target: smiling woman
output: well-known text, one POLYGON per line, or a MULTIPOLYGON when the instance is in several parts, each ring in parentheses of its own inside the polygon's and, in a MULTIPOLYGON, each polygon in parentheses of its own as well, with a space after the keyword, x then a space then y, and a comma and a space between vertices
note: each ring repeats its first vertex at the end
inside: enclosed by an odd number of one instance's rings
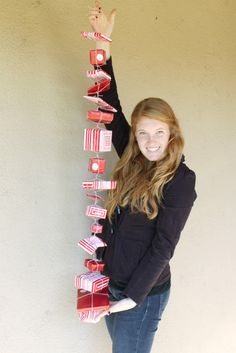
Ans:
MULTIPOLYGON (((195 174, 183 162, 183 152, 184 140, 177 120, 174 113, 169 104, 159 98, 148 98, 143 100, 135 107, 131 117, 131 127, 128 123, 123 113, 117 91, 117 87, 110 55, 110 44, 106 42, 99 42, 96 47, 106 51, 107 62, 101 68, 111 76, 110 90, 103 93, 103 99, 117 110, 111 123, 105 127, 113 132, 112 138, 113 144, 120 158, 112 174, 111 178, 117 181, 117 189, 109 191, 106 204, 108 217, 104 222, 103 232, 100 236, 108 246, 101 251, 97 252, 97 256, 105 263, 103 274, 107 275, 110 279, 109 286, 109 292, 111 303, 109 310, 101 313, 97 320, 105 316, 107 327, 112 340, 113 348, 113 353, 150 353, 155 333, 169 297, 170 289, 170 271, 169 262, 173 254, 183 228, 196 198, 195 187, 195 174)), ((98 0, 96 6, 91 11, 89 18, 93 31, 110 36, 113 30, 115 15, 114 9, 107 19, 98 0)))
MULTIPOLYGON (((117 204, 123 207, 130 205, 132 211, 138 212, 145 212, 148 218, 153 219, 158 215, 158 210, 163 201, 163 194, 164 190, 175 174, 181 164, 184 141, 178 121, 172 109, 168 103, 161 99, 151 97, 143 100, 136 105, 131 116, 131 128, 129 134, 129 139, 125 137, 125 119, 122 123, 124 117, 121 109, 122 117, 119 122, 119 126, 115 128, 117 133, 113 135, 113 141, 118 153, 121 157, 111 177, 118 181, 117 189, 110 192, 107 205, 110 220, 117 204), (118 131, 119 127, 122 130, 119 137, 118 131), (123 144, 126 139, 129 140, 125 146, 123 144)), ((106 92, 105 96, 108 101, 113 96, 106 92)), ((115 123, 106 126, 110 130, 115 123)), ((112 70, 112 74, 115 82, 114 74, 112 70)))

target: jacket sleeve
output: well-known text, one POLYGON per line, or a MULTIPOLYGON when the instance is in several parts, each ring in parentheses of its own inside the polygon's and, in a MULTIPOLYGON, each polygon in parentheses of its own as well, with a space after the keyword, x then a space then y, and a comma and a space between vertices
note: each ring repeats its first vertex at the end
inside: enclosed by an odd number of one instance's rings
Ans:
POLYGON ((186 167, 185 171, 176 176, 168 188, 164 197, 163 205, 160 207, 157 219, 156 232, 151 245, 141 260, 138 266, 133 273, 123 293, 134 300, 137 304, 141 304, 152 288, 155 287, 157 280, 160 275, 169 262, 174 253, 175 248, 190 212, 194 201, 196 199, 195 186, 195 174, 186 167))
POLYGON ((119 157, 121 157, 127 145, 129 140, 130 126, 127 121, 123 113, 119 98, 118 96, 117 87, 112 64, 112 58, 110 58, 105 65, 101 66, 102 70, 106 71, 111 77, 111 86, 109 90, 103 93, 102 99, 109 104, 114 107, 118 112, 114 114, 114 118, 111 124, 107 124, 105 125, 107 129, 112 131, 112 141, 117 153, 119 157))

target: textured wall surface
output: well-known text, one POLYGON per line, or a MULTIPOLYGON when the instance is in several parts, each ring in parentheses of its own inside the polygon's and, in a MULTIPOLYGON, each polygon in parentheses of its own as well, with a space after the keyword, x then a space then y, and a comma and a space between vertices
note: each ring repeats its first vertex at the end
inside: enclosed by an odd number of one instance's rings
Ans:
MULTIPOLYGON (((88 30, 87 17, 89 2, 84 0, 1 0, 0 21, 0 198, 0 266, 1 270, 0 293, 0 353, 74 353, 111 352, 110 341, 103 321, 97 325, 82 324, 78 320, 75 308, 76 291, 73 286, 74 275, 83 271, 83 258, 87 255, 76 247, 78 240, 88 235, 90 222, 84 215, 87 203, 80 183, 88 177, 87 167, 88 155, 82 148, 83 128, 89 125, 84 117, 91 104, 83 100, 82 96, 90 84, 85 77, 85 70, 90 68, 88 52, 95 44, 80 38, 79 30, 88 30)), ((112 53, 122 104, 128 118, 136 102, 147 96, 158 96, 167 100, 173 107, 182 124, 186 140, 185 156, 188 165, 196 171, 198 199, 184 231, 172 263, 172 295, 161 324, 158 336, 154 344, 153 352, 198 353, 231 353, 236 351, 235 333, 236 315, 235 293, 236 289, 235 232, 235 152, 236 128, 235 105, 236 80, 236 4, 234 0, 200 0, 196 1, 150 0, 146 2, 105 0, 103 4, 106 10, 116 7, 118 11, 116 27, 113 37, 112 53)), ((116 157, 114 152, 107 156, 110 170, 116 157)))

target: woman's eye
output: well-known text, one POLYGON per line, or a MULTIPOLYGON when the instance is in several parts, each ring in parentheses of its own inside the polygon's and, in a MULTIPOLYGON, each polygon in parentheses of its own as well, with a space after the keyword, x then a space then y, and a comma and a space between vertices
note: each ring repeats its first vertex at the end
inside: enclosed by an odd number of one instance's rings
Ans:
POLYGON ((164 134, 164 131, 160 130, 156 132, 157 135, 161 135, 164 134))

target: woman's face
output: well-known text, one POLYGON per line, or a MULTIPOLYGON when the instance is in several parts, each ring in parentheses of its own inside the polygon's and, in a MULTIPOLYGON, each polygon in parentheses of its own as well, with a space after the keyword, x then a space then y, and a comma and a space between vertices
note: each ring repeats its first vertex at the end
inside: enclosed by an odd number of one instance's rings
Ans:
POLYGON ((135 134, 139 148, 142 154, 150 161, 157 161, 162 158, 168 144, 170 136, 170 132, 168 124, 165 123, 158 120, 145 117, 141 117, 138 122, 136 126, 136 130, 135 134))

